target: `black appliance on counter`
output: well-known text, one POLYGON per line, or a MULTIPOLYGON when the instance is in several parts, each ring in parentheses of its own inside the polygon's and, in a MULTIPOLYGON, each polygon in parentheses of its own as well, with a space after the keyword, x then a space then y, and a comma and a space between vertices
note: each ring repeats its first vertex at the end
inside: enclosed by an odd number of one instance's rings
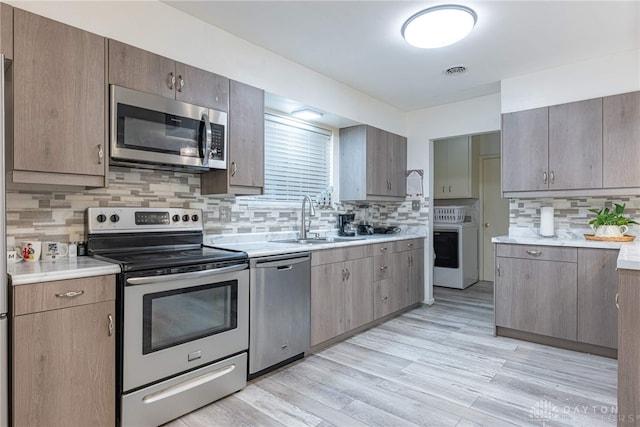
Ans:
POLYGON ((373 228, 373 233, 376 234, 391 234, 399 232, 401 228, 397 226, 378 226, 373 228))
POLYGON ((355 236, 356 232, 356 227, 354 223, 355 219, 355 214, 338 214, 338 235, 343 236, 355 236))
POLYGON ((117 418, 119 426, 138 425, 160 425, 243 388, 247 378, 247 352, 249 344, 249 266, 247 253, 203 246, 202 210, 192 209, 137 208, 88 208, 87 212, 88 254, 98 259, 118 264, 121 269, 116 285, 116 354, 117 418))
POLYGON ((370 205, 360 205, 359 207, 361 210, 361 218, 357 228, 357 234, 362 235, 369 235, 374 234, 374 228, 369 222, 369 211, 370 205))

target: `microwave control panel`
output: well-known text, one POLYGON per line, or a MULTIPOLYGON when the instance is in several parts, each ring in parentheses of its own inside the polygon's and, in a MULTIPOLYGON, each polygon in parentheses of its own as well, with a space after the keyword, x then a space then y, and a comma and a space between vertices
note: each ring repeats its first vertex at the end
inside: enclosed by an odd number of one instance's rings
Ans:
POLYGON ((210 160, 225 160, 224 127, 216 124, 211 124, 212 141, 211 148, 209 155, 210 160))

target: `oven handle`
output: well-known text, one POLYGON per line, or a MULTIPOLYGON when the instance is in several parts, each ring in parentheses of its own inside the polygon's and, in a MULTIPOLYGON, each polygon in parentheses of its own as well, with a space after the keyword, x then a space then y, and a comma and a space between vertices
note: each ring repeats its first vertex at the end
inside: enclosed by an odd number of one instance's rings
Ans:
POLYGON ((150 404, 159 401, 177 394, 199 386, 228 374, 235 370, 236 366, 237 365, 233 364, 209 373, 207 373, 157 392, 145 396, 141 401, 145 404, 150 404))
POLYGON ((193 272, 173 274, 158 276, 136 277, 126 279, 127 283, 133 285, 137 285, 162 282, 166 282, 183 279, 193 279, 211 275, 211 276, 221 274, 243 270, 247 268, 246 264, 239 265, 236 265, 209 270, 205 270, 193 272))

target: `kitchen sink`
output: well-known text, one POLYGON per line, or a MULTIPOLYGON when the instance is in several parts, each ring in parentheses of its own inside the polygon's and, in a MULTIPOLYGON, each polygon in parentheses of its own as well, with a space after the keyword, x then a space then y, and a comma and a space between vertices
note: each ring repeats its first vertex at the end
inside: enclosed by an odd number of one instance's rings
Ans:
POLYGON ((271 242, 278 243, 285 243, 290 244, 294 243, 297 244, 321 244, 332 243, 347 242, 365 240, 362 238, 334 237, 327 237, 325 238, 321 238, 299 239, 293 239, 273 241, 271 242))

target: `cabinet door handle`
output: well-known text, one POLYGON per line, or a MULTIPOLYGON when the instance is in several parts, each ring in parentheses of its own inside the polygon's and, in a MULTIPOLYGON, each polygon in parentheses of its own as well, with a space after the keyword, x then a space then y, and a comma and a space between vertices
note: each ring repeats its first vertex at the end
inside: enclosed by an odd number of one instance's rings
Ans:
POLYGON ((619 293, 616 293, 615 298, 615 304, 617 309, 619 309, 620 308, 619 303, 619 293))
POLYGON ((103 145, 102 144, 98 144, 97 149, 98 147, 98 164, 102 164, 103 163, 104 153, 103 145))
POLYGON ((381 301, 384 302, 386 302, 388 300, 388 296, 384 296, 386 297, 381 297, 381 301))
POLYGON ((411 248, 415 245, 413 243, 409 243, 408 242, 407 247, 411 248))
POLYGON ((527 250, 526 253, 532 256, 540 256, 542 255, 542 251, 532 250, 527 250))
POLYGON ((177 76, 178 80, 178 83, 177 88, 176 88, 178 92, 182 92, 182 90, 185 84, 183 77, 180 75, 177 76))
POLYGON ((77 291, 69 291, 65 293, 59 293, 55 294, 56 297, 61 298, 72 298, 84 294, 84 290, 81 290, 77 291))
POLYGON ((168 78, 167 82, 169 89, 172 89, 172 91, 175 87, 175 77, 173 72, 171 72, 168 74, 168 78))
POLYGON ((231 171, 231 175, 233 178, 236 174, 237 170, 237 166, 236 162, 232 162, 231 164, 232 166, 231 171))
POLYGON ((388 269, 388 266, 384 265, 386 266, 381 266, 380 269, 382 271, 386 271, 384 270, 388 269))
POLYGON ((451 186, 449 184, 448 190, 450 194, 451 191, 451 186))
POLYGON ((344 269, 342 269, 342 281, 345 281, 346 279, 346 270, 344 269))
POLYGON ((543 184, 547 184, 548 179, 547 176, 547 172, 545 172, 547 171, 543 172, 543 184))
POLYGON ((500 264, 497 264, 496 267, 496 272, 498 277, 501 277, 501 271, 500 264))
POLYGON ((555 172, 553 171, 551 171, 549 176, 550 178, 550 183, 553 184, 555 183, 555 172))
POLYGON ((380 250, 381 252, 385 252, 387 251, 387 247, 381 247, 380 250))
POLYGON ((108 336, 112 336, 114 331, 114 322, 112 314, 108 314, 108 336))
POLYGON ((443 186, 442 189, 442 193, 445 193, 445 186, 443 186))

